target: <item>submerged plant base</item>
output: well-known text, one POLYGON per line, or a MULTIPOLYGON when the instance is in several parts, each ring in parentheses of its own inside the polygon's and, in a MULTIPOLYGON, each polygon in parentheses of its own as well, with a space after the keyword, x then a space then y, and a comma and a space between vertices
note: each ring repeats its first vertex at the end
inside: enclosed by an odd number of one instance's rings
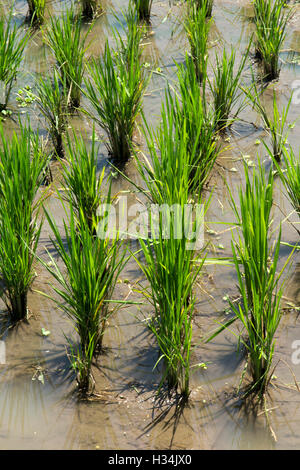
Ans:
POLYGON ((102 11, 102 8, 98 0, 82 0, 82 5, 81 14, 83 18, 90 19, 94 18, 94 17, 102 11))

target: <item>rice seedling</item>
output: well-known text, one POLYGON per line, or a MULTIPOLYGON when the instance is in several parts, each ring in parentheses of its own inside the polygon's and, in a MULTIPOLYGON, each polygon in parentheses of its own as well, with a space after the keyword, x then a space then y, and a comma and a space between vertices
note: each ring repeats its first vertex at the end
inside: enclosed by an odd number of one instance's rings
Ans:
POLYGON ((125 42, 115 34, 116 39, 119 46, 116 51, 112 51, 107 41, 103 58, 93 59, 89 66, 90 78, 85 80, 86 94, 96 113, 89 115, 106 131, 108 138, 107 147, 110 157, 118 164, 123 164, 130 158, 135 121, 141 110, 143 96, 148 83, 144 68, 140 64, 141 51, 140 44, 142 30, 133 25, 133 19, 129 15, 127 37, 125 42))
POLYGON ((292 100, 292 94, 286 107, 284 107, 280 112, 277 104, 276 93, 274 89, 273 92, 272 113, 269 113, 261 98, 262 93, 257 88, 255 81, 253 81, 253 85, 249 88, 243 88, 246 95, 253 106, 262 118, 265 127, 270 136, 271 140, 273 157, 279 162, 288 139, 288 130, 285 130, 287 122, 288 113, 292 100))
MULTIPOLYGON (((90 393, 93 385, 93 379, 91 371, 92 361, 96 354, 101 351, 103 338, 108 319, 112 313, 109 304, 117 278, 124 265, 125 252, 120 252, 121 245, 117 237, 113 240, 105 238, 96 237, 91 233, 85 215, 80 211, 76 217, 71 205, 68 221, 64 221, 64 235, 62 236, 56 224, 47 211, 46 216, 54 235, 51 241, 59 256, 63 266, 59 266, 50 253, 51 265, 41 261, 57 283, 51 287, 57 295, 53 296, 53 300, 62 311, 70 318, 79 337, 80 344, 78 348, 72 344, 71 351, 71 364, 77 373, 77 380, 80 391, 84 394, 90 393)), ((110 203, 110 196, 108 196, 104 203, 110 203)))
POLYGON ((280 178, 286 190, 291 203, 296 213, 300 218, 300 156, 297 157, 291 147, 287 148, 284 146, 282 150, 283 160, 285 164, 285 169, 282 169, 273 155, 272 151, 268 149, 270 156, 272 157, 280 178))
POLYGON ((84 216, 88 227, 91 232, 95 229, 94 225, 97 218, 97 211, 101 203, 103 197, 101 189, 104 176, 104 168, 100 177, 97 176, 97 158, 98 154, 95 139, 95 132, 93 132, 92 139, 92 145, 89 151, 82 137, 78 137, 73 131, 73 135, 72 142, 68 134, 67 159, 67 163, 63 163, 63 178, 64 176, 63 186, 70 204, 78 217, 81 212, 84 216))
POLYGON ((197 79, 195 68, 191 59, 187 57, 185 65, 178 66, 177 70, 178 84, 178 88, 173 95, 169 90, 167 97, 172 114, 174 112, 174 121, 180 132, 184 121, 186 124, 188 152, 194 156, 194 160, 189 162, 190 166, 190 189, 192 193, 196 192, 201 193, 202 189, 207 181, 214 163, 219 153, 220 149, 217 144, 214 126, 215 120, 214 113, 207 106, 204 90, 202 99, 202 92, 197 79), (194 150, 195 143, 197 144, 194 150))
POLYGON ((188 247, 190 241, 185 235, 179 240, 177 236, 178 229, 183 227, 187 220, 187 214, 182 210, 182 215, 176 218, 170 218, 169 237, 165 238, 165 223, 161 214, 159 220, 158 234, 154 240, 140 238, 139 243, 144 257, 143 262, 137 261, 148 281, 150 287, 143 292, 146 298, 150 300, 155 312, 153 317, 147 321, 148 326, 155 336, 160 350, 160 355, 156 365, 162 360, 164 364, 164 371, 159 390, 166 380, 169 390, 178 390, 183 397, 187 398, 189 394, 189 381, 191 369, 192 331, 192 321, 195 308, 195 298, 193 292, 193 286, 205 260, 203 259, 197 264, 198 258, 193 250, 188 247))
POLYGON ((99 3, 99 0, 81 0, 82 7, 81 8, 81 14, 83 18, 92 19, 96 14, 96 13, 100 11, 101 7, 99 3))
POLYGON ((240 188, 239 195, 240 211, 232 200, 232 204, 240 232, 238 238, 232 242, 233 257, 237 273, 239 290, 241 295, 241 301, 238 305, 228 300, 234 314, 241 322, 247 333, 247 340, 240 339, 248 352, 248 365, 252 381, 245 394, 254 393, 261 398, 265 392, 271 377, 271 369, 275 346, 275 336, 281 317, 280 301, 281 301, 283 285, 280 281, 285 268, 289 261, 289 257, 283 268, 277 273, 281 235, 281 227, 273 249, 270 241, 271 211, 273 200, 273 191, 274 179, 272 170, 266 177, 265 171, 259 162, 259 171, 254 171, 251 183, 248 167, 245 163, 245 173, 246 185, 245 189, 240 188))
POLYGON ((0 130, 2 147, 0 151, 0 236, 1 240, 0 251, 1 293, 12 321, 14 322, 23 319, 27 316, 27 295, 34 278, 34 267, 35 255, 42 225, 42 221, 38 221, 39 210, 43 197, 37 197, 39 188, 42 184, 47 160, 41 152, 36 152, 38 137, 33 138, 36 144, 32 146, 32 139, 30 135, 30 129, 21 129, 20 136, 14 133, 10 142, 6 141, 2 127, 0 130))
POLYGON ((221 60, 216 54, 216 65, 213 70, 214 78, 213 82, 209 81, 209 85, 211 90, 215 115, 215 127, 217 132, 225 129, 231 125, 237 117, 241 110, 245 105, 245 100, 240 100, 243 93, 240 87, 242 74, 244 70, 246 61, 249 53, 249 46, 244 55, 236 71, 235 72, 236 53, 232 48, 229 56, 224 48, 221 60))
POLYGON ((148 199, 159 207, 159 214, 150 214, 150 222, 152 238, 139 238, 140 250, 143 255, 143 261, 134 256, 149 283, 149 287, 142 291, 154 307, 154 316, 146 322, 155 336, 160 350, 160 355, 156 365, 162 361, 165 367, 159 389, 167 382, 168 390, 177 390, 186 399, 189 394, 189 381, 191 369, 191 354, 192 320, 195 307, 193 288, 194 283, 205 261, 199 258, 203 250, 198 244, 199 226, 195 227, 195 223, 201 221, 207 206, 193 219, 192 213, 200 199, 197 195, 192 201, 189 197, 190 181, 190 161, 195 161, 198 135, 192 152, 189 148, 189 137, 187 131, 188 123, 183 117, 181 126, 175 125, 174 113, 167 99, 162 108, 162 121, 160 127, 155 131, 145 123, 144 133, 150 157, 142 161, 136 154, 136 161, 139 172, 146 188, 143 192, 148 199), (186 227, 193 228, 193 235, 186 227))
POLYGON ((13 22, 12 9, 6 18, 0 17, 0 111, 6 109, 7 107, 13 83, 16 78, 22 58, 24 49, 28 40, 28 33, 21 37, 21 33, 18 29, 17 24, 13 22))
POLYGON ((28 4, 29 11, 28 12, 29 19, 32 25, 36 25, 36 26, 40 25, 44 22, 45 6, 45 0, 27 0, 28 4))
POLYGON ((61 18, 51 18, 51 22, 46 34, 46 41, 55 56, 62 81, 66 86, 66 93, 68 96, 68 106, 77 108, 80 105, 81 89, 85 67, 84 57, 88 47, 86 44, 87 38, 91 28, 90 27, 83 36, 81 30, 81 21, 80 17, 75 17, 74 11, 70 10, 61 18))
POLYGON ((256 29, 256 57, 262 61, 264 77, 265 80, 272 80, 277 78, 280 72, 279 55, 286 36, 286 30, 287 24, 293 14, 293 10, 286 9, 286 0, 254 0, 254 21, 256 29))
POLYGON ((211 17, 212 15, 213 3, 215 2, 212 0, 187 0, 190 4, 194 4, 197 8, 201 8, 204 7, 206 11, 206 17, 211 17))
POLYGON ((137 10, 139 20, 142 21, 150 22, 151 12, 151 11, 153 0, 134 0, 137 10))
POLYGON ((184 21, 184 26, 190 46, 191 52, 190 51, 194 64, 197 78, 200 83, 206 78, 208 51, 208 37, 211 24, 211 19, 207 20, 207 10, 205 1, 202 6, 198 7, 194 2, 190 2, 189 5, 187 14, 184 21))
POLYGON ((61 80, 56 70, 53 71, 53 79, 40 77, 37 81, 36 86, 36 103, 38 108, 48 124, 48 131, 50 135, 54 149, 54 155, 62 159, 64 155, 63 136, 66 127, 67 115, 67 98, 65 92, 66 89, 64 85, 60 90, 60 82, 61 80))

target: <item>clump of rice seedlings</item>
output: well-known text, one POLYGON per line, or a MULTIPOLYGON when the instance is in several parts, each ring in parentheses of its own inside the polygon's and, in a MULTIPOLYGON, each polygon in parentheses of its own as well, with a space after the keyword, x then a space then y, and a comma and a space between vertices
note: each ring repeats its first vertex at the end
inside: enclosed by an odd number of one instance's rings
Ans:
POLYGON ((262 119, 265 127, 270 136, 271 140, 273 157, 279 162, 288 139, 288 130, 285 130, 289 109, 291 104, 292 96, 290 98, 286 107, 280 112, 278 108, 275 89, 273 92, 272 113, 269 113, 261 99, 261 92, 258 91, 256 83, 254 81, 252 87, 247 89, 243 89, 254 108, 258 112, 262 119))
POLYGON ((134 1, 136 5, 138 17, 140 21, 143 21, 150 22, 151 12, 151 11, 153 0, 134 0, 134 1))
POLYGON ((286 30, 287 24, 293 14, 293 10, 286 10, 286 0, 254 0, 254 21, 256 28, 256 57, 260 59, 262 62, 265 80, 272 80, 278 78, 280 71, 279 58, 279 54, 286 36, 286 30))
POLYGON ((82 137, 77 137, 74 131, 72 142, 68 135, 67 162, 63 164, 63 178, 64 176, 63 186, 70 204, 77 215, 81 213, 84 215, 88 227, 91 232, 95 229, 94 225, 97 218, 97 211, 101 203, 103 197, 101 189, 104 176, 104 168, 100 177, 97 176, 97 163, 98 149, 96 146, 95 132, 93 132, 91 149, 89 151, 82 137))
POLYGON ((197 79, 195 68, 191 59, 187 57, 186 64, 178 66, 177 74, 178 80, 178 89, 175 94, 168 93, 168 100, 171 110, 174 114, 174 121, 179 130, 182 128, 182 123, 186 122, 187 142, 188 147, 187 151, 194 156, 194 160, 189 162, 190 166, 190 189, 192 193, 196 191, 200 194, 210 174, 211 170, 220 150, 217 144, 214 125, 215 121, 214 114, 207 106, 204 92, 202 97, 202 92, 197 79))
POLYGON ((91 19, 95 16, 97 12, 99 12, 101 8, 99 2, 99 0, 81 0, 82 7, 81 8, 81 14, 83 18, 91 19))
POLYGON ((199 232, 195 226, 195 219, 199 222, 203 216, 203 211, 193 219, 192 213, 200 199, 196 195, 192 201, 189 197, 190 185, 190 162, 195 160, 194 153, 197 147, 197 140, 192 153, 189 149, 189 139, 186 120, 182 119, 181 127, 176 125, 171 107, 167 102, 162 108, 162 123, 155 132, 145 123, 144 133, 150 157, 143 160, 136 156, 137 166, 145 187, 145 194, 159 209, 159 214, 150 215, 150 222, 152 238, 139 238, 143 260, 136 260, 149 282, 149 288, 143 291, 145 295, 151 302, 154 309, 154 317, 147 322, 149 327, 157 339, 160 355, 156 365, 162 361, 164 365, 164 372, 159 388, 166 382, 170 391, 177 390, 186 399, 189 394, 189 381, 191 369, 191 354, 192 322, 195 306, 195 298, 193 292, 193 285, 203 265, 203 260, 199 259, 202 248, 198 243, 199 232), (186 229, 193 227, 193 234, 186 229))
POLYGON ((283 159, 286 168, 283 170, 279 165, 276 159, 275 160, 272 153, 269 149, 269 153, 271 157, 272 157, 280 178, 286 190, 289 197, 291 203, 296 213, 300 218, 300 154, 297 158, 291 147, 287 148, 283 147, 282 151, 283 159))
POLYGON ((59 158, 63 158, 64 154, 63 135, 65 131, 67 119, 67 98, 65 92, 66 88, 64 86, 60 87, 61 78, 59 76, 56 70, 53 71, 53 79, 49 78, 39 78, 36 84, 36 103, 38 108, 44 117, 48 125, 48 131, 51 138, 54 150, 54 155, 59 158))
POLYGON ((31 24, 36 26, 40 25, 44 22, 45 6, 45 0, 27 0, 29 9, 28 14, 31 24))
MULTIPOLYGON (((58 254, 63 266, 61 268, 50 254, 51 266, 43 261, 42 263, 57 282, 52 286, 56 295, 52 298, 59 308, 69 317, 79 337, 79 348, 70 341, 71 347, 71 364, 76 372, 79 389, 84 394, 91 393, 93 385, 93 379, 91 369, 92 361, 96 354, 101 351, 103 338, 108 319, 112 312, 109 305, 116 281, 120 272, 124 265, 124 259, 125 251, 120 253, 121 245, 117 237, 111 240, 94 236, 89 229, 85 215, 80 211, 77 218, 71 206, 68 221, 64 221, 64 232, 63 236, 46 210, 46 216, 54 235, 52 243, 58 254)), ((109 204, 109 197, 103 202, 109 204)))
POLYGON ((31 145, 32 141, 30 134, 30 129, 21 129, 20 136, 14 133, 10 142, 6 141, 1 127, 0 131, 2 147, 0 151, 0 234, 1 241, 0 252, 1 295, 5 303, 11 319, 14 322, 26 318, 27 314, 27 295, 34 278, 34 267, 35 255, 42 226, 42 222, 38 220, 39 209, 43 198, 37 196, 39 188, 43 181, 47 160, 41 152, 36 152, 39 137, 33 138, 35 145, 31 145))
POLYGON ((207 15, 206 2, 199 8, 194 2, 190 2, 187 14, 184 21, 184 26, 190 46, 191 51, 190 51, 196 71, 197 78, 200 83, 206 78, 208 51, 208 37, 211 24, 211 20, 206 19, 207 15))
POLYGON ((13 83, 16 78, 20 64, 22 60, 23 52, 28 39, 28 33, 21 37, 21 33, 17 26, 13 21, 12 9, 7 18, 0 17, 0 111, 6 109, 7 107, 13 83))
POLYGON ((81 30, 81 21, 80 17, 75 17, 74 13, 71 9, 61 18, 51 18, 51 25, 47 30, 46 39, 47 43, 50 47, 56 59, 59 73, 62 78, 62 82, 66 85, 68 98, 68 106, 78 108, 80 104, 81 92, 81 88, 85 66, 84 59, 85 54, 88 47, 86 43, 90 28, 83 36, 81 30))
POLYGON ((213 70, 214 77, 213 82, 208 81, 211 90, 215 115, 215 127, 217 132, 225 129, 231 125, 234 121, 245 104, 243 100, 240 104, 238 104, 243 93, 240 87, 242 74, 244 70, 249 51, 248 47, 236 71, 235 68, 236 55, 234 50, 232 48, 229 56, 224 48, 221 60, 216 54, 216 65, 213 70), (235 113, 231 116, 233 109, 235 113), (233 108, 237 106, 235 110, 233 108))
POLYGON ((183 228, 187 221, 187 215, 181 206, 177 214, 182 210, 181 214, 170 218, 169 237, 165 239, 165 222, 161 214, 159 218, 158 233, 153 241, 148 239, 139 239, 141 250, 144 256, 143 262, 137 261, 149 283, 149 288, 144 291, 145 296, 150 300, 155 312, 153 317, 148 322, 148 326, 155 336, 160 350, 160 356, 156 365, 162 360, 164 364, 164 371, 160 386, 166 380, 169 390, 178 390, 183 397, 187 398, 189 394, 189 382, 191 365, 192 335, 192 321, 195 308, 195 298, 193 292, 193 286, 202 267, 204 259, 197 264, 197 257, 195 251, 189 248, 190 240, 183 234, 182 238, 178 240, 177 233, 178 229, 183 228))
POLYGON ((136 118, 141 110, 143 97, 148 81, 145 71, 140 62, 141 52, 140 42, 143 32, 135 23, 129 14, 126 20, 128 28, 126 42, 115 34, 118 46, 116 50, 112 50, 107 41, 106 43, 103 58, 93 59, 88 67, 90 75, 90 79, 85 79, 86 94, 96 113, 90 116, 106 131, 108 137, 107 148, 110 156, 116 164, 122 165, 128 160, 131 154, 132 141, 136 118))
POLYGON ((212 16, 213 2, 214 4, 213 0, 187 0, 190 4, 194 4, 197 8, 202 8, 204 7, 206 11, 206 17, 210 17, 212 16))
POLYGON ((250 179, 248 167, 245 163, 245 171, 246 185, 245 189, 240 188, 239 195, 240 210, 233 201, 233 206, 240 232, 238 238, 232 242, 233 257, 237 273, 239 290, 241 295, 241 301, 238 305, 229 301, 231 308, 235 315, 241 322, 247 334, 247 339, 240 339, 248 352, 248 366, 252 380, 246 394, 255 393, 261 398, 265 392, 271 377, 271 369, 275 345, 275 336, 281 317, 280 301, 282 296, 282 283, 280 286, 280 279, 289 260, 285 264, 281 271, 277 273, 281 235, 281 228, 273 249, 270 240, 271 212, 273 200, 273 185, 274 179, 272 170, 266 177, 265 172, 260 163, 258 172, 254 170, 252 182, 250 179))

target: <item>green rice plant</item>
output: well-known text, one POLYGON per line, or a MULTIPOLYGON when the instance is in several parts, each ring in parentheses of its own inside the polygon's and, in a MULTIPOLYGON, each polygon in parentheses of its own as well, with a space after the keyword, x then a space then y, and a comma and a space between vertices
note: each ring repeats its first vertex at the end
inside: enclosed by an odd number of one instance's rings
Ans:
POLYGON ((77 108, 80 105, 81 89, 85 67, 84 57, 88 47, 86 44, 88 35, 91 29, 90 27, 83 36, 81 30, 82 22, 80 17, 75 17, 74 13, 71 9, 61 18, 50 17, 50 27, 47 28, 46 37, 46 41, 53 52, 57 62, 59 73, 62 78, 62 82, 66 85, 68 98, 68 106, 77 108))
POLYGON ((27 0, 29 9, 28 14, 30 21, 32 25, 40 25, 44 22, 45 8, 45 0, 27 0))
POLYGON ((189 147, 190 143, 187 128, 188 124, 184 118, 181 127, 176 124, 176 116, 169 104, 168 95, 166 95, 166 102, 162 104, 161 119, 161 125, 155 130, 149 126, 145 119, 142 131, 145 138, 150 158, 140 158, 137 154, 135 157, 137 168, 144 183, 148 189, 148 197, 152 203, 160 205, 185 204, 189 200, 190 188, 191 162, 196 159, 195 154, 199 139, 199 134, 191 152, 189 147))
MULTIPOLYGON (((56 295, 52 297, 46 296, 53 299, 56 304, 67 316, 71 321, 79 337, 80 345, 71 347, 71 363, 77 373, 77 380, 80 391, 85 394, 91 392, 93 381, 91 370, 92 361, 96 354, 101 351, 103 338, 108 319, 112 312, 109 306, 117 278, 124 265, 125 253, 120 251, 121 245, 117 236, 113 241, 106 238, 95 237, 89 229, 85 215, 80 210, 77 217, 74 212, 71 205, 67 223, 64 219, 64 235, 62 236, 56 224, 46 210, 45 214, 54 235, 51 241, 59 256, 63 266, 61 268, 49 252, 51 264, 41 261, 56 282, 52 287, 56 295)), ((102 203, 110 204, 110 194, 102 203)))
POLYGON ((143 259, 135 257, 150 286, 142 291, 154 307, 154 316, 146 322, 156 338, 160 351, 160 356, 156 366, 161 360, 164 365, 164 371, 159 390, 166 380, 169 389, 178 390, 183 397, 187 398, 189 394, 189 381, 191 369, 191 356, 192 320, 195 307, 195 298, 193 292, 193 286, 205 260, 199 258, 203 248, 195 245, 195 240, 199 234, 194 222, 202 220, 204 210, 194 218, 189 210, 194 210, 201 199, 196 194, 193 200, 189 197, 190 185, 190 162, 194 160, 199 137, 196 137, 193 151, 189 150, 189 136, 187 131, 188 123, 183 117, 181 126, 176 125, 174 114, 167 95, 166 103, 162 105, 161 124, 156 131, 150 128, 145 121, 144 132, 150 158, 140 159, 136 154, 136 163, 145 188, 144 193, 159 209, 158 215, 149 213, 152 238, 139 238, 143 259), (193 238, 187 229, 193 226, 193 238))
POLYGON ((272 157, 280 178, 286 190, 291 203, 296 213, 300 218, 300 154, 297 158, 291 147, 287 148, 284 146, 282 150, 283 160, 285 164, 285 169, 282 169, 273 155, 272 151, 268 149, 270 156, 272 157))
POLYGON ((259 162, 259 171, 254 171, 252 181, 250 179, 248 167, 245 163, 245 173, 246 185, 245 189, 240 188, 239 195, 240 210, 235 204, 232 197, 232 204, 240 231, 238 237, 232 243, 233 257, 237 273, 239 290, 241 295, 241 301, 238 305, 230 301, 229 302, 235 317, 240 320, 247 334, 247 339, 239 338, 248 352, 248 365, 252 380, 246 394, 255 393, 261 398, 265 392, 271 377, 271 369, 275 346, 275 336, 281 317, 280 301, 282 296, 283 283, 280 286, 280 280, 290 257, 279 272, 278 264, 281 235, 281 228, 273 249, 270 241, 271 213, 273 198, 274 175, 272 171, 266 176, 263 168, 259 162))
POLYGON ((54 70, 53 75, 53 79, 39 77, 36 84, 36 103, 38 108, 48 124, 48 131, 50 135, 54 149, 54 155, 59 158, 63 158, 64 154, 63 135, 65 131, 67 119, 67 98, 65 92, 66 89, 64 85, 60 90, 60 81, 63 79, 59 77, 58 72, 54 70))
POLYGON ((212 12, 214 0, 187 0, 187 2, 189 2, 192 6, 193 4, 198 8, 202 8, 204 7, 206 11, 206 17, 210 17, 212 16, 212 12))
POLYGON ((262 92, 258 91, 255 81, 253 81, 253 85, 249 88, 243 88, 246 95, 256 111, 258 112, 262 119, 265 127, 270 136, 271 140, 273 156, 278 162, 280 160, 287 141, 289 132, 285 130, 287 122, 288 113, 292 100, 292 94, 286 107, 284 107, 282 111, 279 111, 277 103, 276 94, 275 89, 273 92, 272 112, 270 114, 267 110, 266 107, 261 99, 262 92))
POLYGON ((180 132, 184 121, 186 124, 188 152, 194 156, 194 160, 189 162, 190 166, 190 189, 192 193, 195 192, 201 193, 204 186, 209 176, 215 161, 220 151, 216 141, 216 136, 214 126, 215 120, 214 113, 207 106, 204 90, 202 99, 202 92, 197 79, 195 68, 191 59, 187 57, 185 65, 177 66, 178 88, 174 94, 168 93, 168 100, 171 110, 174 114, 174 121, 180 132), (198 144, 194 150, 195 142, 198 144))
POLYGON ((86 94, 96 113, 89 115, 106 131, 108 138, 107 146, 110 157, 118 164, 123 164, 130 158, 132 141, 136 118, 141 110, 143 96, 149 80, 146 75, 144 69, 140 63, 141 52, 140 43, 142 30, 132 26, 132 22, 130 19, 126 43, 115 34, 119 47, 114 52, 106 41, 103 59, 93 59, 89 66, 90 78, 85 80, 86 94))
POLYGON ((63 163, 63 178, 64 176, 63 186, 70 204, 77 215, 81 212, 84 216, 88 227, 91 232, 94 230, 94 224, 97 219, 97 211, 101 203, 103 197, 101 189, 103 183, 104 173, 104 168, 99 178, 97 175, 97 163, 98 149, 96 146, 95 132, 93 130, 92 141, 92 145, 89 151, 82 137, 78 137, 74 131, 72 141, 68 134, 67 163, 63 163))
POLYGON ((191 51, 190 52, 195 67, 197 79, 201 83, 206 77, 208 53, 208 37, 212 19, 206 20, 207 14, 206 3, 199 7, 194 2, 190 2, 187 14, 184 20, 184 26, 190 46, 191 51))
POLYGON ((99 0, 81 0, 82 7, 81 8, 81 13, 83 18, 92 19, 101 8, 100 7, 99 0))
POLYGON ((18 28, 16 23, 13 22, 12 9, 9 14, 4 18, 0 17, 0 111, 6 109, 7 107, 13 83, 16 78, 22 59, 24 49, 28 40, 28 33, 21 37, 21 32, 18 28))
POLYGON ((216 54, 216 65, 213 70, 214 78, 213 82, 209 81, 209 84, 212 95, 215 115, 215 127, 217 132, 225 129, 231 125, 237 117, 242 108, 245 106, 245 100, 240 100, 243 93, 240 87, 241 83, 241 79, 249 52, 249 46, 235 72, 236 53, 232 48, 229 56, 224 48, 221 60, 216 54), (232 116, 234 107, 236 107, 232 116))
POLYGON ((254 21, 256 29, 255 33, 256 37, 256 57, 260 59, 262 62, 265 80, 272 80, 278 78, 280 71, 279 58, 279 54, 286 36, 286 30, 288 22, 293 14, 293 9, 286 9, 286 0, 254 0, 254 21))
POLYGON ((150 22, 151 12, 151 11, 153 0, 134 0, 137 10, 139 20, 142 21, 150 22))
POLYGON ((189 396, 189 382, 191 370, 192 332, 192 321, 195 308, 195 297, 193 293, 193 286, 205 260, 199 260, 195 251, 189 248, 190 241, 185 235, 179 240, 177 236, 177 230, 185 225, 188 217, 183 209, 180 216, 170 217, 169 238, 164 237, 165 228, 162 214, 159 219, 158 233, 154 240, 140 238, 139 242, 143 256, 143 261, 136 259, 149 284, 149 288, 144 289, 143 293, 153 306, 154 314, 152 318, 147 320, 148 326, 156 338, 160 352, 156 367, 161 360, 164 364, 164 371, 159 390, 166 380, 169 390, 178 390, 181 395, 186 398, 189 396))
POLYGON ((33 146, 30 130, 21 128, 20 136, 14 133, 10 142, 6 141, 2 127, 0 131, 2 147, 0 151, 0 236, 1 239, 0 254, 1 292, 12 322, 24 319, 27 315, 27 295, 34 278, 34 261, 41 230, 42 223, 38 218, 42 196, 38 197, 38 191, 43 181, 45 168, 47 164, 47 158, 40 152, 36 152, 38 141, 38 136, 33 138, 35 144, 33 146))

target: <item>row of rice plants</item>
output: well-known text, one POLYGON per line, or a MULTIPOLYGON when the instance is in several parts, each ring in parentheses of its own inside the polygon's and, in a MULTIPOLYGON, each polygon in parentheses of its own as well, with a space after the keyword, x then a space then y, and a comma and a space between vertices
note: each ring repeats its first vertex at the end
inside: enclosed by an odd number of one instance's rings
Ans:
MULTIPOLYGON (((160 126, 156 132, 144 122, 144 135, 152 162, 136 159, 138 169, 148 190, 147 194, 151 201, 159 204, 178 205, 180 218, 170 218, 170 236, 165 238, 163 214, 159 216, 158 237, 139 241, 146 263, 139 264, 149 282, 149 291, 143 293, 152 299, 155 313, 148 324, 157 339, 165 369, 161 384, 166 380, 170 389, 178 389, 183 396, 188 397, 190 375, 192 322, 195 305, 193 285, 203 266, 205 255, 203 251, 187 248, 191 241, 184 230, 187 222, 191 222, 185 208, 192 196, 194 204, 201 202, 202 189, 219 151, 216 143, 215 132, 228 125, 228 116, 239 88, 239 81, 246 59, 242 63, 237 75, 233 75, 234 53, 228 62, 225 52, 220 72, 215 73, 215 86, 210 87, 216 102, 212 111, 208 111, 205 95, 201 89, 195 59, 186 61, 186 67, 178 67, 178 88, 174 94, 169 88, 162 110, 160 126), (219 112, 229 95, 229 111, 219 112), (225 81, 233 84, 230 90, 226 92, 225 81), (178 231, 183 232, 183 237, 177 238, 178 231)), ((55 223, 46 211, 46 215, 54 234, 53 243, 63 262, 63 271, 52 258, 53 268, 43 263, 61 287, 53 287, 60 298, 57 303, 73 321, 80 338, 80 349, 73 348, 72 363, 77 372, 80 388, 86 392, 92 387, 91 363, 100 346, 108 314, 107 306, 117 277, 123 266, 125 254, 119 255, 120 245, 118 240, 110 242, 95 237, 95 228, 99 222, 95 210, 100 201, 110 203, 110 190, 107 196, 101 195, 102 176, 99 181, 96 176, 95 136, 91 153, 87 153, 83 142, 75 139, 73 145, 69 139, 68 152, 69 168, 65 165, 65 187, 70 203, 69 218, 65 225, 66 247, 55 223), (91 183, 87 194, 87 181, 91 183)), ((274 296, 280 278, 276 274, 279 251, 280 235, 271 264, 268 241, 270 209, 272 205, 273 178, 266 183, 262 169, 259 176, 255 175, 252 186, 246 172, 246 194, 240 193, 241 214, 234 205, 242 237, 233 244, 233 257, 237 271, 243 304, 238 307, 232 305, 233 311, 246 327, 249 337, 248 347, 255 391, 263 393, 268 382, 274 347, 273 339, 280 320, 280 291, 274 296), (255 232, 249 222, 249 213, 253 223, 261 222, 261 230, 255 232)), ((113 52, 107 42, 103 61, 93 61, 89 69, 91 78, 85 81, 88 96, 96 111, 95 120, 108 132, 110 152, 117 162, 123 162, 130 157, 134 120, 141 107, 141 99, 147 82, 140 64, 140 45, 142 30, 136 26, 136 9, 128 10, 125 42, 116 32, 117 49, 113 52), (121 103, 117 115, 112 103, 121 103)), ((49 110, 49 98, 55 89, 55 98, 49 117, 49 123, 55 123, 54 132, 60 136, 57 140, 57 154, 61 156, 63 127, 57 127, 57 116, 63 116, 68 102, 66 96, 71 92, 73 81, 68 81, 72 72, 61 72, 63 61, 59 70, 54 73, 54 83, 42 79, 38 93, 40 110, 49 110), (42 91, 48 83, 42 104, 42 91), (60 84, 68 93, 61 93, 60 84)), ((21 226, 20 231, 25 242, 21 247, 30 247, 30 256, 27 290, 32 280, 32 262, 38 239, 40 227, 27 240, 21 226)), ((14 212, 3 208, 3 240, 8 239, 6 229, 13 233, 13 224, 20 224, 14 212), (14 221, 6 224, 7 213, 14 221)), ((206 82, 206 57, 200 82, 206 82)), ((24 292, 16 300, 21 303, 24 317, 24 292)), ((3 194, 11 194, 3 182, 3 194)), ((6 266, 5 250, 3 254, 3 274, 6 266)), ((6 292, 9 292, 9 277, 4 275, 7 285, 6 292)), ((32 225, 32 211, 26 221, 32 225)), ((203 7, 196 10, 205 18, 203 7)), ((299 175, 295 166, 293 177, 299 175)), ((40 184, 36 178, 35 190, 40 184)), ((4 152, 1 161, 6 162, 4 152)))

